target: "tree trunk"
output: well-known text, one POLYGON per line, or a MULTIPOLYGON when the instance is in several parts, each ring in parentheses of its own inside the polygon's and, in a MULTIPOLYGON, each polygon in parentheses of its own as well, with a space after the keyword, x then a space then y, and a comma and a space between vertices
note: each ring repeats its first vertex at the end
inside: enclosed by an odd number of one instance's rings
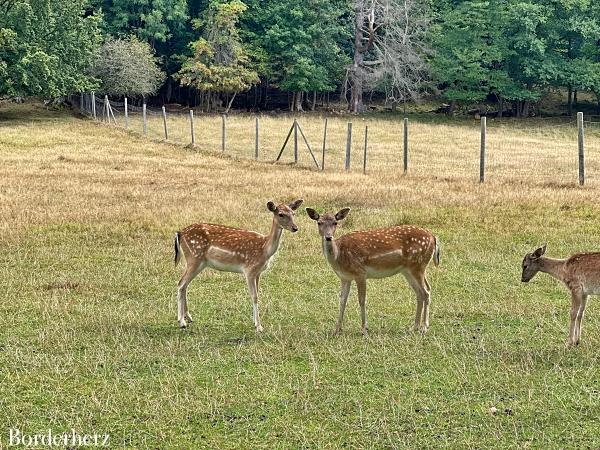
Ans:
POLYGON ((315 111, 316 107, 317 99, 317 92, 315 91, 313 91, 313 99, 311 107, 311 111, 315 111))
POLYGON ((450 105, 448 110, 448 114, 449 116, 453 116, 456 108, 456 104, 457 104, 456 100, 451 100, 450 105))
POLYGON ((354 51, 352 68, 349 73, 351 88, 351 97, 349 107, 349 111, 355 113, 360 113, 364 111, 363 98, 364 81, 363 72, 363 66, 364 56, 361 50, 363 45, 362 39, 363 37, 362 28, 365 18, 364 10, 362 1, 356 1, 355 6, 354 51))
POLYGON ((503 117, 504 103, 504 98, 501 96, 499 96, 498 117, 501 118, 503 117))
POLYGON ((167 77, 167 81, 166 98, 166 102, 169 103, 170 103, 172 94, 172 81, 171 77, 167 77))
POLYGON ((530 101, 528 100, 523 102, 523 110, 522 114, 525 118, 529 117, 529 115, 530 101))
POLYGON ((232 104, 237 94, 237 92, 234 92, 229 101, 226 108, 225 113, 226 114, 228 114, 230 110, 232 104))
POLYGON ((567 108, 568 116, 572 116, 572 98, 573 90, 571 84, 569 84, 568 87, 568 95, 567 108))
POLYGON ((578 105, 578 90, 576 89, 574 90, 573 99, 573 103, 574 107, 577 107, 578 105))
POLYGON ((303 111, 302 104, 302 92, 295 92, 294 95, 293 108, 292 110, 297 112, 301 112, 303 111))

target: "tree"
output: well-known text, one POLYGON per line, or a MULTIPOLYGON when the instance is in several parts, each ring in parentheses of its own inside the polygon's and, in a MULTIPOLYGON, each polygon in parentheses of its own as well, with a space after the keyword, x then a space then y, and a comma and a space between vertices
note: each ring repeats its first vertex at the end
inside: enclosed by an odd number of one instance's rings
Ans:
POLYGON ((353 0, 354 16, 354 33, 353 62, 349 68, 347 77, 350 84, 351 94, 349 110, 356 113, 364 111, 363 93, 366 86, 374 87, 380 84, 394 103, 398 98, 416 98, 421 83, 427 70, 427 66, 423 57, 428 51, 425 38, 428 24, 423 7, 413 0, 353 0))
POLYGON ((162 84, 165 77, 158 65, 158 60, 154 55, 150 45, 135 38, 123 39, 117 39, 109 38, 100 49, 95 59, 91 73, 101 81, 99 92, 111 95, 132 97, 149 95, 155 93, 162 84))
POLYGON ((142 41, 148 42, 160 59, 162 67, 167 74, 165 96, 169 102, 174 84, 171 76, 181 68, 182 59, 190 55, 189 44, 194 38, 190 21, 190 11, 203 14, 206 7, 205 2, 196 0, 91 0, 95 6, 101 8, 104 13, 104 29, 108 35, 123 38, 135 35, 142 41))
POLYGON ((0 93, 12 96, 35 96, 47 98, 53 98, 93 89, 96 85, 96 80, 86 73, 100 41, 99 24, 102 16, 94 14, 86 14, 86 0, 6 0, 0 3, 0 93))
POLYGON ((268 62, 270 75, 274 78, 274 82, 279 88, 294 93, 289 109, 301 112, 304 94, 308 92, 324 92, 334 90, 343 72, 343 68, 348 59, 343 53, 339 44, 345 34, 344 20, 341 16, 343 9, 339 1, 316 0, 284 0, 269 2, 263 19, 264 31, 261 37, 261 46, 270 57, 268 62))
POLYGON ((211 110, 217 103, 218 93, 231 95, 226 107, 227 113, 237 93, 248 89, 259 81, 257 73, 250 68, 248 56, 240 40, 237 24, 241 15, 247 8, 245 4, 239 0, 231 0, 223 2, 215 1, 211 2, 206 21, 196 21, 196 28, 204 28, 204 36, 192 44, 194 55, 186 60, 178 73, 178 77, 183 85, 193 87, 206 93, 207 109, 211 110))
POLYGON ((391 102, 394 108, 398 102, 415 101, 420 98, 420 91, 429 78, 429 67, 424 57, 432 53, 427 43, 427 37, 429 21, 421 3, 414 0, 390 0, 378 5, 380 10, 374 13, 383 17, 381 28, 383 33, 374 40, 373 47, 373 60, 365 62, 370 87, 374 89, 382 89, 385 93, 386 102, 391 102))

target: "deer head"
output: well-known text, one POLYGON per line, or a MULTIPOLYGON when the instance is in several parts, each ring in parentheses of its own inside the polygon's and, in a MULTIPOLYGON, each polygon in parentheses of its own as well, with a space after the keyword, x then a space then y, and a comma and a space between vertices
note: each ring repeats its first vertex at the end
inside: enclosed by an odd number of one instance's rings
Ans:
POLYGON ((534 252, 526 254, 523 260, 522 265, 523 270, 522 273, 522 282, 528 282, 540 271, 541 265, 541 257, 545 254, 547 247, 546 243, 544 246, 537 249, 534 252))
POLYGON ((350 208, 344 208, 334 214, 330 213, 325 213, 321 215, 311 208, 306 208, 307 214, 312 220, 317 221, 319 233, 326 241, 332 241, 338 222, 339 221, 345 219, 350 211, 350 208))
POLYGON ((295 215, 295 211, 299 208, 303 201, 302 199, 298 199, 286 205, 286 204, 275 205, 274 202, 270 201, 267 204, 267 209, 273 213, 274 220, 278 226, 284 229, 293 232, 299 231, 296 225, 293 220, 293 216, 295 215))

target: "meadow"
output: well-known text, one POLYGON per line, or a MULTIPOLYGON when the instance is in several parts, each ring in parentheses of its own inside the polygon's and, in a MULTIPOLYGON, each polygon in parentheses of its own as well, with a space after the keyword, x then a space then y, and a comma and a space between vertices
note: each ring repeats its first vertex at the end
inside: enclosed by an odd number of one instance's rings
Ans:
MULTIPOLYGON (((109 433, 110 448, 600 448, 600 376, 599 372, 600 316, 594 297, 589 304, 580 347, 566 350, 569 297, 559 282, 541 274, 528 284, 519 282, 523 254, 548 241, 548 256, 562 257, 578 251, 600 249, 598 189, 600 134, 592 129, 586 136, 589 153, 589 183, 577 187, 575 128, 558 120, 497 120, 490 129, 490 174, 485 184, 478 183, 478 124, 473 121, 411 117, 412 143, 411 170, 404 176, 401 170, 401 116, 367 115, 373 151, 366 176, 357 165, 348 173, 341 170, 346 117, 331 118, 330 166, 325 172, 312 170, 305 151, 300 165, 270 164, 291 124, 289 117, 264 117, 261 161, 253 162, 253 117, 231 117, 231 149, 226 157, 219 154, 220 117, 201 117, 197 149, 170 143, 34 105, 0 105, 0 448, 8 445, 8 429, 16 427, 28 433, 69 431, 109 433), (411 332, 416 300, 402 276, 369 281, 367 299, 370 334, 362 337, 355 288, 351 292, 342 335, 332 336, 338 311, 338 279, 324 260, 316 227, 302 209, 296 217, 299 233, 286 233, 275 261, 261 279, 260 301, 263 334, 253 332, 251 303, 240 275, 205 270, 190 286, 188 300, 194 323, 185 331, 177 327, 175 290, 182 268, 173 266, 173 233, 193 222, 212 222, 267 232, 271 222, 266 202, 299 199, 319 211, 353 208, 337 232, 410 223, 428 228, 441 239, 441 267, 428 269, 432 286, 431 327, 426 335, 411 332), (236 120, 246 131, 235 134, 236 120)), ((312 143, 322 132, 322 117, 308 115, 300 119, 312 143)))

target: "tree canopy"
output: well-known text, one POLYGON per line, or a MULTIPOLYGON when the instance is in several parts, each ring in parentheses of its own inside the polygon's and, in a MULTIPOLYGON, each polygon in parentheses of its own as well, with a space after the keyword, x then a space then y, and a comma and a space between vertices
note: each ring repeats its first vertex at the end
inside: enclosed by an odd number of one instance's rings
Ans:
POLYGON ((0 0, 0 95, 53 97, 98 88, 116 95, 157 94, 161 99, 228 109, 236 97, 242 105, 251 96, 264 98, 263 108, 269 93, 275 107, 285 100, 291 109, 300 110, 331 94, 347 104, 351 111, 362 111, 363 92, 394 105, 400 101, 413 101, 425 95, 437 96, 451 104, 450 110, 483 101, 497 101, 505 112, 524 117, 547 92, 560 89, 567 93, 569 113, 580 91, 592 91, 600 98, 600 2, 589 0, 179 0, 0 0), (157 63, 164 76, 155 70, 157 63))

